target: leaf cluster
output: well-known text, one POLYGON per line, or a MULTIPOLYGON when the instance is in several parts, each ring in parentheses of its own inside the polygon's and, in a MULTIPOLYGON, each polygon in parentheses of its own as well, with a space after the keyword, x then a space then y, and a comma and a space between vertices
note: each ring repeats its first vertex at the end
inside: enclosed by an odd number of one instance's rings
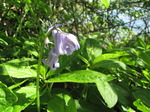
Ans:
MULTIPOLYGON (((147 20, 148 18, 148 10, 149 6, 147 0, 140 0, 142 1, 132 0, 129 2, 122 0, 117 1, 101 0, 71 0, 73 1, 65 0, 42 0, 38 1, 24 0, 2 0, 0 7, 0 69, 0 112, 30 112, 28 111, 37 112, 36 91, 36 85, 37 71, 40 71, 40 91, 41 111, 46 112, 95 112, 99 111, 106 112, 135 112, 139 111, 146 112, 150 112, 150 55, 149 24, 147 20), (73 33, 79 37, 81 48, 73 53, 72 55, 66 56, 68 55, 59 56, 60 67, 54 71, 41 63, 43 62, 38 62, 41 58, 47 56, 47 52, 49 52, 43 44, 44 39, 46 34, 46 30, 51 23, 61 23, 65 24, 61 29, 67 32, 73 33), (137 26, 136 29, 141 31, 137 33, 133 32, 134 24, 137 19, 143 19, 145 26, 143 30, 142 27, 137 26), (118 16, 121 13, 130 15, 131 21, 127 22, 120 20, 118 16), (139 6, 140 8, 136 10, 135 6, 139 6)), ((50 34, 48 38, 52 38, 50 34)))

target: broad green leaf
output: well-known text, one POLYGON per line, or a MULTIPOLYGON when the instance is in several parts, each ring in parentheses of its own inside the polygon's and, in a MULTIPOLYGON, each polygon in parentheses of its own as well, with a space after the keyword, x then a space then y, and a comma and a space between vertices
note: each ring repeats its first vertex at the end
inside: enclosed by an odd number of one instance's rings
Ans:
POLYGON ((138 100, 134 101, 133 105, 134 104, 135 107, 136 105, 137 109, 143 112, 150 112, 150 108, 146 107, 141 101, 139 98, 138 100))
POLYGON ((56 82, 69 82, 84 83, 94 83, 98 81, 107 81, 112 80, 115 78, 108 76, 107 76, 99 72, 94 71, 90 70, 80 70, 78 71, 71 72, 67 73, 61 74, 60 75, 50 79, 46 81, 47 83, 56 82))
POLYGON ((21 112, 19 111, 23 110, 35 100, 36 96, 36 88, 34 87, 28 86, 30 87, 23 87, 16 91, 16 94, 18 98, 18 101, 10 108, 13 108, 13 111, 11 112, 21 112))
POLYGON ((83 55, 82 53, 83 57, 84 57, 88 60, 91 61, 95 60, 94 59, 102 54, 102 49, 99 43, 96 39, 92 39, 88 38, 89 39, 86 39, 85 45, 83 51, 83 55))
POLYGON ((79 108, 79 110, 81 109, 86 110, 82 112, 100 112, 98 111, 103 112, 113 112, 113 108, 111 109, 106 106, 106 104, 102 98, 102 97, 99 92, 96 86, 95 84, 95 87, 92 83, 92 85, 88 85, 88 88, 87 93, 88 93, 86 97, 86 99, 80 100, 79 101, 80 105, 78 106, 81 106, 77 108, 79 108), (91 111, 88 111, 89 110, 91 111))
POLYGON ((32 69, 31 68, 29 65, 29 61, 34 61, 34 59, 26 58, 22 58, 24 59, 16 59, 6 62, 2 64, 0 64, 0 74, 3 75, 9 75, 16 78, 23 78, 32 77, 36 77, 36 71, 32 69))
POLYGON ((117 60, 111 59, 106 59, 108 60, 104 60, 94 64, 92 68, 100 68, 98 67, 107 68, 121 68, 125 70, 127 69, 126 65, 122 62, 117 60))
POLYGON ((72 98, 72 97, 67 94, 61 93, 63 94, 59 94, 53 95, 52 96, 49 101, 48 104, 48 110, 46 111, 51 112, 77 112, 75 104, 75 102, 72 98))
POLYGON ((101 0, 107 9, 109 7, 110 1, 108 0, 101 0))
MULTIPOLYGON (((129 65, 134 66, 136 63, 136 61, 131 58, 127 56, 126 57, 122 57, 121 56, 120 61, 126 64, 127 65, 129 65)), ((134 57, 132 54, 131 57, 134 57)))
POLYGON ((150 62, 150 56, 146 54, 146 53, 142 51, 138 51, 139 56, 142 58, 145 63, 149 64, 150 62))
POLYGON ((125 105, 129 105, 130 103, 131 102, 127 99, 130 98, 131 95, 130 94, 126 89, 121 87, 118 83, 118 85, 114 84, 110 86, 114 86, 112 87, 114 88, 116 93, 118 96, 118 100, 121 104, 125 105))
POLYGON ((140 99, 141 101, 141 103, 142 101, 144 105, 148 106, 149 109, 150 107, 150 90, 148 89, 138 89, 134 91, 133 94, 136 99, 140 99))
POLYGON ((2 112, 21 112, 23 110, 35 100, 36 96, 36 88, 34 87, 23 87, 21 88, 14 93, 16 94, 18 98, 17 102, 16 102, 12 105, 7 108, 8 109, 2 112))
POLYGON ((103 54, 94 59, 93 64, 94 64, 107 59, 117 58, 121 56, 123 56, 130 55, 126 52, 118 52, 114 53, 111 53, 103 54))
POLYGON ((102 82, 100 81, 96 83, 98 89, 105 102, 109 108, 113 108, 111 107, 115 106, 116 102, 117 104, 118 97, 112 86, 107 82, 102 82))
POLYGON ((146 66, 146 68, 150 70, 150 56, 146 54, 146 53, 142 51, 139 51, 137 52, 140 57, 144 62, 144 63, 146 66))
POLYGON ((12 106, 17 100, 17 96, 11 91, 5 86, 7 85, 4 85, 4 84, 0 82, 0 112, 4 112, 10 107, 8 106, 12 106))

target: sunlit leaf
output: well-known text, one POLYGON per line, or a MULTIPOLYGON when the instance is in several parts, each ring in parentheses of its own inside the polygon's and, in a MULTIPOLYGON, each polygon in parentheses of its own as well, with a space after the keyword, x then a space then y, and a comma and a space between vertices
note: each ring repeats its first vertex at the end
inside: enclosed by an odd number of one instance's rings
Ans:
POLYGON ((136 99, 140 99, 142 101, 140 102, 144 102, 142 103, 150 108, 150 90, 148 89, 137 89, 133 91, 133 94, 136 99))
POLYGON ((18 101, 12 106, 13 108, 13 112, 19 112, 24 109, 34 101, 36 97, 36 88, 34 87, 29 86, 27 87, 23 87, 16 91, 16 94, 18 98, 18 101))
POLYGON ((36 77, 36 71, 32 69, 31 68, 29 65, 29 61, 34 61, 34 59, 26 58, 22 58, 24 59, 16 59, 6 62, 2 64, 0 64, 0 71, 1 75, 9 75, 16 78, 21 78, 32 77, 36 77))
POLYGON ((133 105, 137 107, 137 109, 143 112, 150 112, 150 108, 149 108, 144 105, 140 99, 137 100, 133 102, 135 103, 132 104, 135 104, 133 105))
POLYGON ((115 106, 116 102, 117 104, 118 97, 112 86, 107 82, 97 82, 96 84, 98 89, 104 100, 108 107, 110 108, 114 106, 115 106))
POLYGON ((111 53, 103 54, 94 59, 93 64, 97 63, 103 60, 110 59, 117 58, 121 56, 125 56, 130 55, 126 52, 117 52, 115 53, 111 53))
POLYGON ((94 71, 90 70, 78 70, 80 71, 76 71, 62 74, 59 75, 46 81, 47 82, 49 83, 54 82, 69 82, 84 83, 94 83, 98 81, 107 81, 112 80, 115 78, 108 76, 106 76, 106 75, 99 72, 94 71))
POLYGON ((108 60, 105 60, 98 62, 93 65, 93 68, 99 68, 97 67, 108 68, 121 68, 125 70, 126 70, 126 66, 123 62, 116 60, 110 59, 106 59, 108 60))
POLYGON ((0 82, 0 112, 10 112, 6 110, 15 103, 18 99, 16 95, 11 91, 7 88, 7 86, 0 82))
POLYGON ((36 88, 34 87, 23 87, 21 88, 15 92, 15 93, 18 98, 17 102, 16 102, 12 105, 8 107, 6 111, 2 111, 5 112, 21 112, 23 110, 35 100, 36 96, 36 88))
POLYGON ((8 47, 8 43, 4 40, 0 38, 0 46, 6 47, 7 45, 8 47))
POLYGON ((93 39, 87 38, 89 39, 86 39, 85 45, 83 51, 82 56, 83 54, 83 58, 84 56, 87 60, 92 61, 97 57, 101 55, 102 53, 102 49, 99 43, 99 42, 94 39, 93 39))
POLYGON ((107 9, 109 7, 110 1, 108 0, 101 0, 107 9))

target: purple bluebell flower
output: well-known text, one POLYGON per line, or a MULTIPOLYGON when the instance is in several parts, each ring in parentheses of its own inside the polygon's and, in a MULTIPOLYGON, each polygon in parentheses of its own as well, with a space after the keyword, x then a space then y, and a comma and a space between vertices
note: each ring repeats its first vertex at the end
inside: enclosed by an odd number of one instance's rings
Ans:
MULTIPOLYGON (((63 54, 70 55, 74 52, 72 51, 74 51, 79 49, 80 47, 80 45, 79 44, 76 36, 72 34, 63 32, 58 28, 56 27, 61 26, 64 24, 58 24, 54 26, 55 27, 51 26, 49 27, 48 31, 49 33, 52 30, 52 35, 53 35, 54 39, 54 44, 55 48, 54 46, 50 51, 48 58, 46 60, 42 60, 45 65, 50 66, 50 67, 52 70, 56 70, 56 68, 60 66, 58 62, 58 56, 61 55, 65 55, 63 54), (54 29, 53 31, 52 28, 53 29, 54 29)), ((45 40, 46 45, 47 44, 48 46, 48 43, 51 43, 47 37, 45 40)))
POLYGON ((58 56, 55 52, 55 48, 52 48, 50 51, 50 52, 47 59, 48 60, 44 59, 42 60, 45 65, 50 66, 50 67, 52 70, 56 70, 56 68, 60 66, 58 62, 58 56))
POLYGON ((71 55, 73 51, 77 50, 81 47, 80 46, 78 42, 77 37, 74 35, 69 33, 65 33, 61 31, 57 28, 58 29, 53 30, 52 33, 52 34, 54 38, 54 43, 56 50, 56 54, 61 55, 65 55, 63 54, 70 55, 71 55))

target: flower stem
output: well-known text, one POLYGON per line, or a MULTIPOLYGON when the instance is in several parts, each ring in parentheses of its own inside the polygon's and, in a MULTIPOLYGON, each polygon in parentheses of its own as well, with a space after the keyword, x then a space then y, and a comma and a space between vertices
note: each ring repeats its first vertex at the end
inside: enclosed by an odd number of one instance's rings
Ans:
POLYGON ((39 42, 38 46, 39 44, 38 50, 39 48, 39 53, 38 66, 37 71, 36 84, 36 90, 37 104, 37 112, 40 112, 40 83, 39 85, 40 79, 40 71, 42 63, 42 57, 44 45, 44 39, 49 35, 50 31, 49 31, 44 35, 43 33, 43 38, 41 35, 41 39, 40 37, 38 42, 39 42))
POLYGON ((40 75, 40 71, 41 63, 41 57, 42 59, 41 54, 41 50, 39 50, 39 54, 38 67, 37 71, 36 84, 36 89, 37 103, 37 112, 40 112, 40 93, 39 82, 40 78, 39 80, 40 75))
MULTIPOLYGON (((39 45, 38 43, 39 47, 38 50, 39 48, 39 53, 38 66, 37 71, 36 84, 36 90, 37 104, 37 112, 40 112, 40 83, 39 85, 40 79, 40 72, 42 63, 42 59, 43 49, 44 46, 42 41, 39 41, 39 45)), ((42 40, 42 39, 41 38, 41 40, 42 40)))
MULTIPOLYGON (((36 90, 37 102, 37 111, 40 112, 40 98, 39 85, 39 75, 41 74, 37 73, 36 84, 36 90)), ((39 68, 39 67, 38 66, 38 68, 39 68)), ((39 70, 38 69, 38 71, 39 71, 39 70)))

